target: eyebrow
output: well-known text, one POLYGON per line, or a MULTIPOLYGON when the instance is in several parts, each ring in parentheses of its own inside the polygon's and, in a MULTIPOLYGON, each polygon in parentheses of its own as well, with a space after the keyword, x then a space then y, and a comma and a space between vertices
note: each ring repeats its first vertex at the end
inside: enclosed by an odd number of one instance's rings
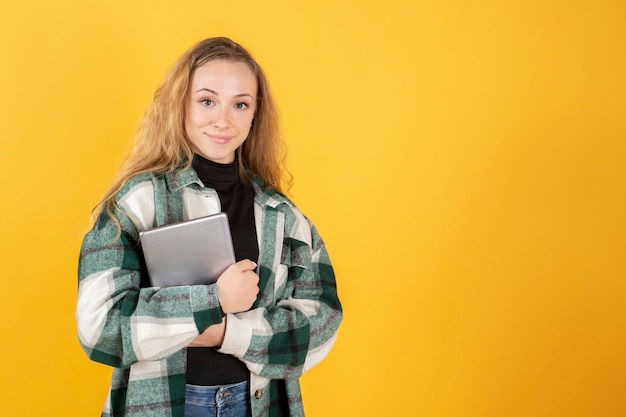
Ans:
MULTIPOLYGON (((203 91, 207 91, 208 92, 219 96, 219 94, 215 91, 208 88, 201 88, 193 92, 195 93, 193 94, 198 93, 203 91)), ((233 96, 234 97, 252 97, 252 95, 247 93, 241 93, 233 96)))

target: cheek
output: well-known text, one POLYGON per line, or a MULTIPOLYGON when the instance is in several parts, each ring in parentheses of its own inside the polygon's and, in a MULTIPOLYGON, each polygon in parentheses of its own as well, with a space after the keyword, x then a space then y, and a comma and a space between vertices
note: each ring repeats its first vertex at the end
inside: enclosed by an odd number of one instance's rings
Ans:
POLYGON ((192 110, 188 110, 185 120, 185 125, 189 127, 199 126, 203 124, 203 120, 202 113, 200 112, 194 111, 192 110))
POLYGON ((251 130, 252 118, 253 117, 246 116, 245 117, 241 117, 237 118, 236 123, 238 130, 242 133, 248 134, 249 130, 251 130))
POLYGON ((193 121, 194 113, 191 107, 189 102, 187 102, 184 109, 185 112, 184 117, 184 127, 187 133, 188 133, 189 129, 193 126, 193 121))
POLYGON ((242 136, 245 138, 247 138, 249 135, 252 128, 249 123, 246 126, 241 129, 242 136))

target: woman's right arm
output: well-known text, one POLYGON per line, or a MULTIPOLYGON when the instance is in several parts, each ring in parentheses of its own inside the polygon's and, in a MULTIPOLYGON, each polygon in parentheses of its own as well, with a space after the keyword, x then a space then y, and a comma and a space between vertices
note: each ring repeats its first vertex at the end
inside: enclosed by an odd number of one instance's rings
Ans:
POLYGON ((122 226, 121 233, 104 210, 91 231, 86 234, 81 249, 79 264, 79 283, 76 315, 79 340, 84 350, 92 360, 116 367, 127 367, 138 361, 151 361, 161 359, 181 349, 211 325, 221 323, 222 315, 217 295, 216 285, 202 285, 159 288, 140 288, 141 274, 139 249, 136 238, 138 232, 132 221, 121 211, 115 212, 122 226))

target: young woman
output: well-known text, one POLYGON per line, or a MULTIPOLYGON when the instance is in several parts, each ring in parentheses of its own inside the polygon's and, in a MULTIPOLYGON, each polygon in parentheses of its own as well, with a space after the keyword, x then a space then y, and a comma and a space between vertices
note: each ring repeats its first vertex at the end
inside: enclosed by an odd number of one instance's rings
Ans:
POLYGON ((298 377, 324 358, 334 343, 342 315, 334 275, 323 241, 310 221, 281 193, 285 180, 276 108, 263 70, 243 47, 227 38, 209 38, 195 45, 175 63, 157 90, 136 135, 134 147, 97 210, 98 218, 84 239, 80 254, 77 323, 80 342, 90 359, 115 367, 110 389, 102 416, 297 416, 304 415, 298 377), (150 287, 138 242, 140 231, 175 222, 199 217, 222 211, 228 213, 237 262, 227 269, 215 284, 160 288, 150 287))

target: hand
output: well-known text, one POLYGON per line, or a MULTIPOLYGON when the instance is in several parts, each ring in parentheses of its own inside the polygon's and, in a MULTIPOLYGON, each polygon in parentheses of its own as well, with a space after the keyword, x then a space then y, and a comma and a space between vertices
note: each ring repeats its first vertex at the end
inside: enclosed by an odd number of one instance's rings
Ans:
POLYGON ((216 283, 219 302, 224 313, 236 313, 249 310, 255 301, 259 290, 258 286, 259 278, 254 271, 257 265, 253 261, 245 259, 230 266, 218 279, 216 283))
POLYGON ((217 347, 222 345, 225 333, 226 325, 226 316, 221 323, 209 326, 206 330, 192 341, 188 346, 191 347, 217 347))

